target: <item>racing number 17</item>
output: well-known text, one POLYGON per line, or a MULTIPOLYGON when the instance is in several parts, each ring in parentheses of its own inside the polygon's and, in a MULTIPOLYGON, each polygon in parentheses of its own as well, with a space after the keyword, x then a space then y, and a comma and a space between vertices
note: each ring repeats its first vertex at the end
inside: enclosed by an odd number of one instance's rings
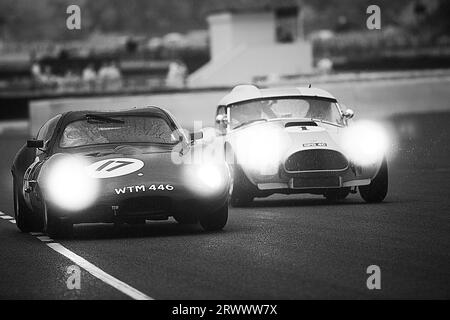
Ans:
POLYGON ((97 168, 96 171, 101 171, 105 169, 106 171, 110 172, 115 170, 133 163, 134 162, 115 160, 111 160, 106 162, 97 168), (106 168, 109 167, 108 169, 106 168), (115 164, 117 165, 114 165, 115 164))

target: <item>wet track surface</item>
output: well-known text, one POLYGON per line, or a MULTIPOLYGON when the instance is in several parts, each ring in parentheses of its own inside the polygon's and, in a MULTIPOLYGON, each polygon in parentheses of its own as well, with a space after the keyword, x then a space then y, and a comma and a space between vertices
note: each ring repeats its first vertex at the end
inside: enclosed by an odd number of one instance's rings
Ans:
MULTIPOLYGON (((390 118, 389 122, 397 126, 396 154, 390 159, 390 190, 385 203, 371 205, 364 203, 358 194, 350 196, 340 204, 329 204, 321 197, 305 195, 299 196, 275 196, 265 199, 258 199, 250 208, 230 209, 229 223, 223 232, 206 233, 198 226, 182 226, 173 221, 149 222, 142 226, 125 226, 116 230, 110 225, 84 225, 76 227, 74 239, 57 241, 65 247, 111 275, 155 299, 227 299, 370 298, 450 298, 450 148, 448 143, 450 114, 407 115, 390 118), (366 285, 366 267, 376 264, 381 268, 381 290, 367 290, 366 285)), ((56 252, 32 235, 20 233, 13 223, 0 219, 0 298, 99 299, 127 299, 127 296, 82 270, 80 290, 68 290, 66 286, 66 268, 74 263, 56 252)), ((25 135, 4 135, 0 137, 2 153, 1 161, 0 211, 13 216, 11 184, 9 169, 15 152, 26 139, 25 135)))

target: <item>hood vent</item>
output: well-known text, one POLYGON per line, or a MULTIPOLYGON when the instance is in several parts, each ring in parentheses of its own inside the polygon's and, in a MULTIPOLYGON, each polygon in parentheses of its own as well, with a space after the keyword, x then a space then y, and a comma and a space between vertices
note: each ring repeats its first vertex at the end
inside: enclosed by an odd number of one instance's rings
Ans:
POLYGON ((318 126, 316 122, 312 121, 298 121, 296 122, 289 122, 285 124, 285 126, 286 128, 291 127, 295 127, 312 126, 318 126))

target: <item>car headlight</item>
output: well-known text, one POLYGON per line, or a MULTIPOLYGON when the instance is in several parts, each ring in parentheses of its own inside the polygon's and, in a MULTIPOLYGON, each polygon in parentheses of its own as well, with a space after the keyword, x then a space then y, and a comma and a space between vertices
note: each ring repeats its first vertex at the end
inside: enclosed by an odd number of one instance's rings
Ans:
POLYGON ((218 169, 216 166, 209 164, 201 166, 199 166, 196 170, 196 175, 199 181, 207 187, 211 189, 216 190, 222 186, 224 182, 223 175, 218 169))
POLYGON ((198 194, 203 195, 210 195, 218 192, 223 189, 227 182, 226 175, 226 167, 222 166, 212 163, 203 163, 205 164, 194 165, 187 167, 185 178, 186 180, 186 185, 193 191, 198 194))
POLYGON ((278 127, 269 125, 265 125, 247 129, 239 133, 236 142, 236 154, 238 163, 248 170, 253 170, 262 175, 273 175, 277 173, 281 161, 285 150, 285 146, 288 141, 289 137, 285 134, 283 130, 278 127))
POLYGON ((51 203, 62 209, 72 211, 81 210, 86 208, 94 202, 97 196, 98 190, 98 180, 90 176, 87 168, 89 164, 83 158, 72 156, 63 156, 52 159, 46 168, 44 176, 42 177, 46 195, 51 203))
POLYGON ((378 123, 371 121, 359 121, 344 129, 341 138, 341 145, 346 156, 354 163, 360 165, 370 165, 378 162, 382 160, 388 150, 390 140, 386 129, 378 123))

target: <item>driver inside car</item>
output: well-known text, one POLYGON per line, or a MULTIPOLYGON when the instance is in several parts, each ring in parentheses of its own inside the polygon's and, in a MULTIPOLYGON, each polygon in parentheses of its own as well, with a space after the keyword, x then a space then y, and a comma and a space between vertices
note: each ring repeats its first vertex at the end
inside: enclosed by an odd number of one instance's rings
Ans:
POLYGON ((329 101, 325 101, 317 100, 318 101, 310 102, 310 106, 308 111, 306 115, 306 118, 310 118, 323 120, 328 121, 332 121, 331 108, 330 103, 329 101))
POLYGON ((61 142, 61 147, 74 147, 82 145, 86 145, 96 143, 106 143, 109 141, 104 137, 98 132, 99 131, 94 129, 96 127, 86 127, 78 124, 83 122, 74 122, 66 127, 63 133, 63 138, 61 142), (97 132, 92 132, 96 130, 97 132))
POLYGON ((261 119, 270 119, 275 117, 275 115, 271 108, 273 103, 270 99, 266 101, 259 101, 249 102, 242 106, 235 106, 232 110, 232 115, 231 122, 233 127, 240 125, 249 121, 261 119))
POLYGON ((251 102, 246 104, 243 106, 236 106, 232 108, 232 112, 231 123, 233 127, 237 126, 249 121, 262 118, 261 102, 255 101, 255 102, 251 102))

